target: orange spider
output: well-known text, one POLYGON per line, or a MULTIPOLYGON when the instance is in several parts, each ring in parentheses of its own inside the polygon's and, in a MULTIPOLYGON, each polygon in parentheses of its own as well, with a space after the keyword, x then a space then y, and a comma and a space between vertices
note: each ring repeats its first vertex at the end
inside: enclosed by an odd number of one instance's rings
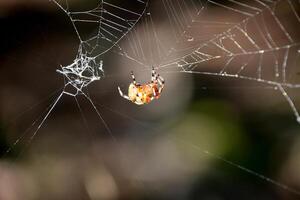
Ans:
POLYGON ((163 90, 165 82, 163 78, 152 68, 152 72, 151 81, 150 83, 142 84, 137 83, 134 75, 131 71, 131 75, 133 82, 129 85, 128 92, 128 96, 123 94, 119 86, 118 88, 119 92, 122 97, 138 105, 142 105, 147 104, 154 100, 155 99, 159 99, 163 90))

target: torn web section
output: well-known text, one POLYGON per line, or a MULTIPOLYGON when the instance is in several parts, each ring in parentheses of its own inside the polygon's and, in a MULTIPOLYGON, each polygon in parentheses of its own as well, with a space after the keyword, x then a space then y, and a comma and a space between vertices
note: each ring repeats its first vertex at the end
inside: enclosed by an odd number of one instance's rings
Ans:
POLYGON ((143 15, 146 8, 147 1, 135 0, 123 2, 105 1, 104 0, 98 1, 89 1, 86 5, 87 8, 79 8, 75 5, 71 5, 68 1, 52 1, 69 17, 79 41, 78 53, 73 63, 67 66, 62 66, 60 70, 56 70, 65 77, 65 87, 71 86, 74 91, 65 93, 74 96, 81 94, 83 89, 93 82, 100 79, 104 76, 103 63, 101 56, 107 52, 119 42, 136 24, 143 15))
POLYGON ((78 57, 77 57, 71 65, 63 67, 59 70, 57 70, 57 72, 65 76, 65 93, 72 96, 76 96, 82 92, 83 92, 83 89, 95 81, 100 80, 100 79, 103 75, 104 77, 103 64, 102 60, 98 61, 97 60, 87 56, 87 55, 79 53, 78 57))

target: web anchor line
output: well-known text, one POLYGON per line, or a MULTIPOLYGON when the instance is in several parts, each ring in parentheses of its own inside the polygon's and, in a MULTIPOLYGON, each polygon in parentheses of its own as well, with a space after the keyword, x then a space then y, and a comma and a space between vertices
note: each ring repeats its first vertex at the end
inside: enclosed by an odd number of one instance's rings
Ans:
MULTIPOLYGON (((262 79, 257 79, 245 76, 240 76, 233 74, 225 74, 206 72, 184 71, 180 71, 180 73, 195 74, 205 75, 210 76, 220 76, 230 78, 238 79, 242 80, 246 80, 254 82, 256 82, 272 86, 275 90, 279 90, 282 95, 287 102, 291 109, 292 110, 298 124, 299 123, 300 125, 300 116, 299 111, 296 106, 294 101, 292 99, 287 93, 285 88, 294 89, 300 89, 300 84, 280 83, 266 80, 262 79)), ((177 72, 169 72, 171 73, 179 73, 177 72)), ((164 72, 167 73, 169 73, 168 72, 164 72)))
MULTIPOLYGON (((169 137, 171 141, 177 144, 177 142, 183 143, 186 145, 190 146, 194 149, 198 151, 215 160, 218 160, 222 162, 240 170, 250 175, 252 175, 263 181, 282 189, 294 194, 298 196, 300 196, 300 191, 276 180, 246 167, 224 157, 218 155, 207 150, 205 150, 198 146, 198 145, 187 142, 177 136, 171 135, 166 136, 169 137)), ((104 105, 98 104, 96 105, 98 105, 105 108, 106 109, 121 117, 123 117, 129 120, 135 122, 133 123, 138 124, 144 128, 148 128, 151 129, 156 132, 157 130, 151 126, 151 127, 148 126, 142 122, 123 113, 119 111, 114 110, 104 105)))
MULTIPOLYGON (((49 109, 45 115, 42 119, 42 120, 38 125, 36 129, 30 137, 26 144, 25 148, 29 146, 31 144, 35 137, 43 126, 46 121, 49 117, 59 102, 65 93, 64 90, 63 90, 53 103, 48 107, 49 109)), ((26 135, 27 131, 25 131, 25 133, 18 138, 13 144, 5 153, 5 155, 11 152, 14 147, 17 146, 26 135)), ((32 126, 33 126, 38 123, 38 119, 37 119, 33 122, 32 126)), ((29 129, 28 130, 29 132, 29 129)))
MULTIPOLYGON (((81 95, 85 97, 92 106, 95 111, 103 124, 105 128, 114 142, 117 142, 116 138, 113 135, 111 130, 108 126, 104 119, 90 97, 81 90, 82 89, 76 88, 77 90, 76 94, 66 91, 66 86, 63 90, 50 106, 47 108, 49 109, 45 115, 42 119, 42 120, 38 125, 36 129, 30 137, 27 143, 26 147, 28 147, 32 142, 49 117, 56 107, 61 100, 64 95, 70 96, 75 98, 75 99, 78 104, 77 97, 79 95, 81 95)), ((25 136, 26 135, 24 134, 14 142, 14 144, 7 150, 6 150, 5 154, 8 154, 10 151, 11 153, 12 148, 19 144, 20 142, 25 136)), ((37 122, 37 120, 36 119, 32 125, 32 126, 36 124, 37 122)))
POLYGON ((277 187, 287 191, 298 196, 300 196, 300 191, 287 185, 276 180, 266 176, 253 170, 239 164, 233 161, 220 156, 211 152, 207 150, 202 149, 202 148, 195 144, 189 143, 185 141, 184 141, 180 138, 176 137, 172 137, 171 141, 172 140, 183 143, 183 144, 191 146, 191 147, 197 151, 199 151, 209 157, 213 159, 218 160, 222 162, 240 170, 250 175, 252 175, 256 177, 261 180, 271 184, 277 187))

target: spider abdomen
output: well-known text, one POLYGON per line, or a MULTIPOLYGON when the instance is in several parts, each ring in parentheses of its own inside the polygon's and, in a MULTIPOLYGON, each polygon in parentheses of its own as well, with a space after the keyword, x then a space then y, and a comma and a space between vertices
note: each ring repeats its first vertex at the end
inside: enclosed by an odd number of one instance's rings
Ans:
POLYGON ((130 84, 128 92, 128 95, 131 101, 139 105, 147 104, 151 102, 153 98, 159 98, 159 92, 157 84, 153 83, 148 84, 138 85, 130 84))
POLYGON ((138 105, 142 105, 147 104, 156 99, 160 98, 160 96, 164 87, 165 82, 163 78, 155 71, 154 66, 152 69, 151 83, 141 84, 137 83, 133 72, 131 72, 131 76, 133 81, 129 86, 128 91, 128 96, 124 94, 123 93, 119 86, 118 88, 119 92, 122 97, 138 105))

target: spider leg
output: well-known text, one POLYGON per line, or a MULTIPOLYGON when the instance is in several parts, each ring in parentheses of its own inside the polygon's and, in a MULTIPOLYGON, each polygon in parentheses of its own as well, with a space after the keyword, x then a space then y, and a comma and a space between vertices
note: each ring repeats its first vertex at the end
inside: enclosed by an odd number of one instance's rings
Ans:
POLYGON ((154 96, 150 98, 150 101, 152 101, 156 98, 154 96))
MULTIPOLYGON (((152 88, 152 90, 155 98, 157 95, 157 94, 154 88, 152 88)), ((152 96, 151 99, 152 101, 152 96)))
POLYGON ((122 90, 121 90, 119 86, 118 89, 120 96, 128 100, 130 100, 128 96, 123 94, 122 90))
MULTIPOLYGON (((155 70, 153 66, 152 71, 152 76, 153 80, 152 83, 155 81, 159 83, 160 87, 159 88, 158 93, 159 95, 162 91, 164 87, 165 81, 163 78, 164 77, 161 77, 155 70)), ((156 92, 154 92, 154 93, 156 97, 156 92)))
POLYGON ((152 69, 151 82, 153 83, 156 79, 156 72, 154 68, 154 67, 153 65, 152 69))
POLYGON ((159 90, 159 95, 161 93, 163 89, 165 84, 165 79, 164 81, 163 77, 161 77, 158 73, 157 76, 157 80, 160 85, 159 90))
POLYGON ((155 75, 154 79, 157 83, 160 75, 156 72, 158 71, 155 71, 155 75))
POLYGON ((131 75, 133 82, 134 86, 135 85, 137 84, 134 73, 132 72, 134 71, 131 71, 131 75))
POLYGON ((164 88, 164 85, 163 85, 158 89, 158 93, 161 94, 164 88))
POLYGON ((163 85, 164 87, 165 81, 163 77, 162 77, 158 74, 157 73, 157 78, 156 79, 162 87, 163 85))

